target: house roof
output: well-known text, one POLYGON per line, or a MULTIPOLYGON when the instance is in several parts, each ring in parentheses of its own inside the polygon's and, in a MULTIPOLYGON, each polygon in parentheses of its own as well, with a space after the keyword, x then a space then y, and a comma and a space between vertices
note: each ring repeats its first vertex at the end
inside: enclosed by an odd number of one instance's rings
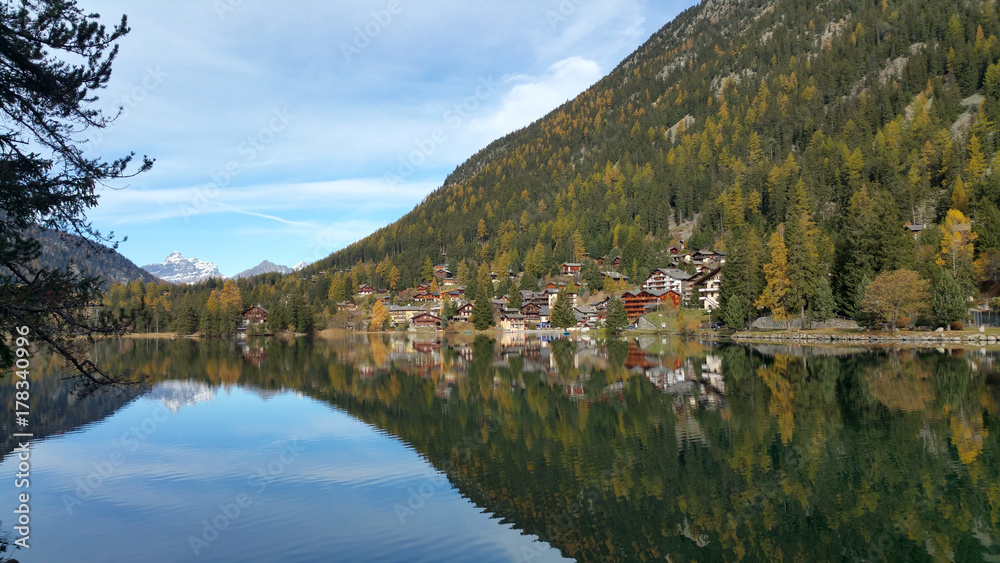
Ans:
POLYGON ((661 273, 666 276, 670 277, 679 281, 687 281, 691 279, 691 275, 681 270, 674 268, 658 268, 650 274, 651 276, 657 272, 661 273))

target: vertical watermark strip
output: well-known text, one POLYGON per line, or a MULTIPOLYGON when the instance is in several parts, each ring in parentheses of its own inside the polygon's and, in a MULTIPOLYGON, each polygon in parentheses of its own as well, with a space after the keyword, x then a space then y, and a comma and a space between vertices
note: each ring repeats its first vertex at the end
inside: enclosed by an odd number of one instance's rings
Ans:
MULTIPOLYGON (((17 335, 15 339, 15 423, 22 432, 12 434, 18 441, 18 447, 13 451, 17 456, 17 470, 14 483, 16 489, 30 489, 30 443, 33 433, 25 432, 30 426, 30 339, 30 327, 22 326, 16 329, 17 335), (21 442, 22 437, 28 441, 21 442)), ((14 511, 16 525, 14 529, 17 534, 14 544, 25 549, 30 549, 30 493, 18 491, 16 507, 14 511)))

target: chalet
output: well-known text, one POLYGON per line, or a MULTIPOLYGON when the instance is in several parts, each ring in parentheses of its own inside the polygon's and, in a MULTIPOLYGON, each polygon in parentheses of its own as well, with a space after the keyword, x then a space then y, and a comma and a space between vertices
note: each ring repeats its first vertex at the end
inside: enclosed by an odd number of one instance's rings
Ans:
POLYGON ((627 291, 620 296, 630 321, 634 321, 640 317, 653 311, 663 303, 668 301, 672 302, 675 307, 679 307, 682 298, 680 294, 671 290, 660 290, 643 289, 635 291, 627 291))
POLYGON ((242 318, 243 322, 246 326, 262 324, 267 322, 268 316, 268 310, 258 305, 248 309, 242 313, 242 318))
POLYGON ((567 262, 562 264, 562 275, 572 276, 580 274, 582 266, 582 264, 578 263, 571 263, 567 262))
POLYGON ((418 307, 394 306, 390 306, 388 309, 390 316, 391 325, 401 325, 411 321, 415 317, 426 312, 424 309, 418 307))
POLYGON ((614 283, 628 283, 629 277, 616 271, 604 271, 602 273, 605 279, 605 284, 609 280, 614 283))
POLYGON ((584 326, 595 327, 597 322, 601 317, 600 313, 594 308, 587 306, 577 306, 573 308, 573 313, 577 320, 579 325, 584 326))
POLYGON ((611 261, 611 265, 614 270, 618 270, 619 267, 621 262, 621 257, 619 256, 617 257, 616 257, 611 261))
POLYGON ((716 268, 706 272, 693 280, 692 284, 698 291, 698 299, 703 309, 710 311, 719 308, 720 300, 721 268, 716 268))
POLYGON ((521 290, 522 305, 534 304, 540 307, 549 307, 549 300, 547 292, 536 292, 528 290, 521 290))
POLYGON ((922 232, 927 226, 923 224, 906 224, 904 227, 907 231, 909 233, 913 236, 915 240, 919 242, 920 237, 922 232))
POLYGON ((460 321, 468 321, 471 319, 474 308, 474 305, 471 303, 467 303, 458 308, 454 318, 460 321))
POLYGON ((366 284, 361 286, 358 290, 358 295, 365 296, 373 295, 375 292, 374 288, 370 284, 366 284))
POLYGON ((441 299, 440 293, 427 291, 425 292, 414 294, 413 299, 418 301, 429 302, 439 302, 441 299))
POLYGON ((595 260, 595 261, 598 266, 603 266, 605 261, 605 257, 600 257, 595 260))
POLYGON ((606 311, 607 306, 611 299, 608 295, 604 299, 595 303, 592 303, 589 305, 599 312, 606 311))
POLYGON ((430 285, 424 284, 419 284, 414 288, 414 292, 417 294, 425 293, 429 291, 430 289, 430 285))
POLYGON ((659 291, 666 290, 673 291, 686 299, 690 298, 692 283, 692 276, 684 271, 673 268, 658 268, 650 274, 642 285, 642 289, 659 291))
POLYGON ((534 303, 527 303, 522 306, 521 311, 522 314, 525 318, 526 322, 537 324, 541 322, 541 314, 540 316, 541 307, 534 303))
POLYGON ((498 326, 502 331, 522 331, 526 329, 525 317, 523 314, 514 312, 506 312, 501 314, 498 326))
POLYGON ((453 279, 454 275, 450 270, 444 269, 440 269, 435 272, 435 277, 439 280, 453 279))
POLYGON ((355 303, 347 301, 343 302, 338 302, 336 305, 339 310, 343 310, 354 311, 358 309, 355 303))
POLYGON ((424 313, 414 316, 411 321, 413 326, 420 328, 441 328, 442 324, 442 319, 436 315, 425 311, 424 313))
POLYGON ((495 313, 501 313, 506 308, 507 304, 505 299, 493 299, 491 301, 493 309, 495 313))

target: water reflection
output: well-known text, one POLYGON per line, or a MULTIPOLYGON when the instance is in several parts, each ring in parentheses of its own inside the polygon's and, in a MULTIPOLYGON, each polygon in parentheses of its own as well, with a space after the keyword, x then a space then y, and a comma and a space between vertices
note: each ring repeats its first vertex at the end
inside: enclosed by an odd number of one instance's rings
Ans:
MULTIPOLYGON (((1000 561, 1000 381, 996 353, 925 350, 904 351, 776 346, 748 347, 676 340, 578 341, 506 337, 499 341, 461 336, 427 338, 349 335, 335 341, 161 342, 123 341, 105 344, 94 355, 116 367, 131 367, 157 382, 154 399, 180 410, 238 389, 263 398, 293 393, 329 404, 405 443, 425 459, 462 495, 503 523, 548 542, 565 556, 585 560, 681 560, 874 559, 1000 561)), ((531 543, 500 558, 531 559, 548 548, 545 543, 531 543)), ((409 512, 407 495, 397 503, 408 522, 426 522, 429 512, 409 512)), ((418 541, 411 528, 403 527, 401 544, 418 541)), ((72 408, 55 401, 52 408, 72 408)))

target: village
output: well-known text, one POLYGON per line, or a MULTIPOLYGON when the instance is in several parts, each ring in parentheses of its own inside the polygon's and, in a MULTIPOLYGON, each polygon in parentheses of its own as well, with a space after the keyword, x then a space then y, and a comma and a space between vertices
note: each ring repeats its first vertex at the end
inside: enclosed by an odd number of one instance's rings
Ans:
MULTIPOLYGON (((491 271, 490 276, 495 290, 506 276, 511 288, 509 294, 491 300, 494 326, 502 332, 559 329, 595 330, 604 327, 609 303, 616 297, 622 301, 630 328, 656 330, 663 328, 643 317, 660 309, 675 310, 686 308, 710 313, 718 309, 722 266, 727 258, 724 252, 705 250, 685 254, 675 247, 670 249, 671 259, 667 267, 656 268, 640 283, 632 283, 628 276, 619 272, 620 257, 594 259, 597 267, 602 268, 603 288, 594 290, 582 277, 583 263, 569 262, 561 264, 559 275, 544 281, 537 290, 517 289, 523 273, 507 272, 501 275, 491 271), (576 321, 572 326, 557 326, 551 318, 559 295, 565 295, 576 321)), ((367 284, 360 285, 353 299, 336 303, 338 310, 350 312, 357 321, 351 326, 399 330, 442 330, 450 326, 466 327, 462 323, 471 323, 475 305, 466 295, 466 289, 445 263, 433 266, 434 280, 397 293, 367 284), (385 320, 378 318, 382 306, 385 320)), ((268 309, 258 305, 243 311, 241 329, 265 325, 268 319, 268 309)))

